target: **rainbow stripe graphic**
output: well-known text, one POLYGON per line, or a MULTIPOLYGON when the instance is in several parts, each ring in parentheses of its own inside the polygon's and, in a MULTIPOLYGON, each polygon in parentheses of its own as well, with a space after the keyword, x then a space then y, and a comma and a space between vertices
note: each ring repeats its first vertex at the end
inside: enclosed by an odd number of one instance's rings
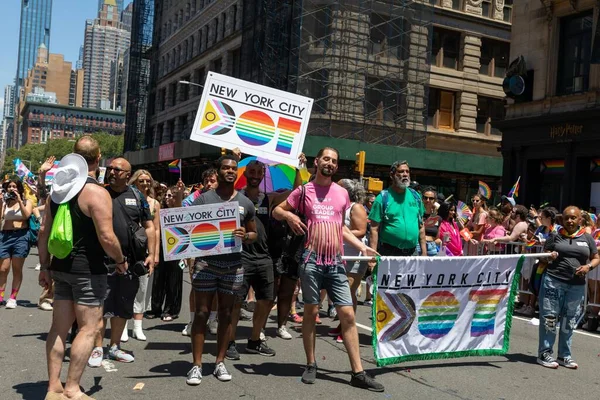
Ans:
POLYGON ((236 130, 239 137, 242 141, 249 145, 256 146, 261 146, 266 144, 272 140, 275 134, 275 128, 272 120, 266 113, 256 110, 252 110, 244 113, 237 119, 236 130))
POLYGON ((404 294, 396 293, 378 292, 376 299, 376 323, 379 341, 383 342, 387 342, 395 340, 407 333, 415 319, 415 304, 411 297, 404 294))
POLYGON ((600 229, 597 229, 597 230, 593 232, 593 236, 595 241, 600 241, 600 229))
POLYGON ((478 290, 472 290, 469 294, 469 301, 474 301, 477 303, 471 327, 471 336, 476 337, 494 334, 496 311, 497 307, 500 301, 505 297, 508 292, 508 289, 480 289, 478 290))
POLYGON ((204 110, 203 116, 200 128, 204 133, 211 135, 221 135, 227 133, 233 128, 236 121, 234 110, 227 104, 219 100, 212 99, 207 104, 204 110))
POLYGON ((537 240, 535 239, 531 239, 527 241, 526 247, 529 248, 533 247, 537 242, 537 240))
POLYGON ((463 202, 459 200, 456 207, 457 217, 465 226, 469 218, 471 218, 473 214, 469 207, 463 202))
POLYGON ((492 191, 490 187, 485 182, 481 181, 479 181, 479 186, 478 193, 487 199, 491 199, 492 193, 492 191))
POLYGON ((237 228, 235 219, 232 221, 225 221, 220 223, 220 228, 223 238, 224 248, 232 248, 236 246, 235 237, 232 232, 237 228))
POLYGON ((166 247, 168 255, 180 254, 184 252, 189 247, 190 241, 190 237, 188 232, 184 228, 178 227, 167 227, 165 230, 166 247))
POLYGON ((205 251, 212 249, 218 245, 220 241, 220 234, 219 230, 215 225, 208 223, 203 223, 198 225, 192 230, 191 237, 191 241, 194 246, 195 247, 200 250, 205 251))
POLYGON ((300 133, 301 124, 300 122, 281 117, 279 120, 278 125, 279 135, 278 142, 276 147, 276 151, 287 154, 291 154, 292 147, 296 134, 300 133))
POLYGON ((460 307, 460 303, 452 293, 448 291, 439 291, 429 295, 421 305, 418 314, 418 328, 420 333, 424 336, 431 339, 438 339, 448 334, 455 324, 460 307))
POLYGON ((564 171, 565 165, 565 161, 563 160, 544 160, 546 161, 542 161, 541 169, 541 173, 542 172, 550 174, 559 173, 563 173, 564 171))

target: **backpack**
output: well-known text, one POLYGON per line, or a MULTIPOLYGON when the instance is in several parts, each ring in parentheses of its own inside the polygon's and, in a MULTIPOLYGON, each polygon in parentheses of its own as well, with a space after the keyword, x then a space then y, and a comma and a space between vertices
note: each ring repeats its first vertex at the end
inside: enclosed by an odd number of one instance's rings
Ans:
MULTIPOLYGON (((297 235, 288 227, 282 254, 282 260, 288 264, 293 264, 292 267, 296 268, 301 262, 302 255, 306 246, 307 235, 297 235)), ((305 201, 306 203, 305 187, 301 185, 301 190, 298 207, 295 211, 295 213, 306 225, 306 208, 305 201)))
POLYGON ((146 258, 148 239, 145 229, 141 224, 142 218, 143 217, 141 209, 144 203, 143 202, 142 195, 137 188, 130 186, 136 200, 136 204, 140 220, 140 223, 136 223, 128 214, 125 207, 121 201, 117 198, 116 202, 119 204, 119 211, 124 219, 127 221, 128 229, 127 233, 130 249, 130 255, 134 261, 142 261, 146 258))
POLYGON ((71 252, 73 248, 73 236, 72 223, 70 209, 70 203, 66 202, 59 205, 58 209, 54 218, 48 242, 48 252, 59 259, 65 259, 71 252))
POLYGON ((30 246, 34 246, 37 245, 38 240, 38 236, 40 228, 40 223, 38 219, 32 213, 30 217, 29 216, 28 224, 29 226, 27 235, 30 246))

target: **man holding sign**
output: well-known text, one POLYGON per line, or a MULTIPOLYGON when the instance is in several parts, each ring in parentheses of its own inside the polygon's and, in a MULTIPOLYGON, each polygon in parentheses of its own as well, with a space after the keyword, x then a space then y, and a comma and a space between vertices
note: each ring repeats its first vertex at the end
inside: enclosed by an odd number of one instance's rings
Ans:
MULTIPOLYGON (((217 353, 215 370, 213 374, 221 381, 231 381, 231 376, 224 364, 225 355, 227 350, 231 318, 236 293, 240 290, 244 276, 241 253, 229 253, 196 258, 194 268, 192 285, 194 290, 196 311, 192 327, 192 337, 193 365, 187 376, 187 385, 199 385, 202 378, 202 358, 206 327, 214 295, 217 291, 219 308, 218 318, 219 322, 217 334, 217 353)), ((255 212, 254 204, 246 197, 235 190, 234 185, 237 178, 237 159, 233 156, 227 155, 217 159, 217 173, 218 187, 201 195, 191 205, 199 205, 238 202, 241 226, 232 232, 235 237, 241 239, 243 244, 250 244, 257 239, 256 225, 254 220, 255 212)))

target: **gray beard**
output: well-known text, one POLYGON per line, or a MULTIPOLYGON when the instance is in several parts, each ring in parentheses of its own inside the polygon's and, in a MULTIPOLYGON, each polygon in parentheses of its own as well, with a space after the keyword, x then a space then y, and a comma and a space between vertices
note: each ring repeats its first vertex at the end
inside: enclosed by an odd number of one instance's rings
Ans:
POLYGON ((401 178, 399 177, 394 177, 394 182, 397 187, 404 190, 408 188, 410 184, 410 182, 403 182, 401 178))

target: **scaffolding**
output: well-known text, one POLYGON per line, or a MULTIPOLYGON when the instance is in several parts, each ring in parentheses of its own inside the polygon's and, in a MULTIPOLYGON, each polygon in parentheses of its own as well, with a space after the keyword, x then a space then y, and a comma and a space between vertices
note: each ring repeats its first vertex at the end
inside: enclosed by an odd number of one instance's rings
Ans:
POLYGON ((146 147, 148 142, 146 133, 148 125, 147 116, 149 111, 148 106, 152 52, 155 0, 133 0, 132 26, 127 93, 126 121, 124 151, 135 151, 146 147))
POLYGON ((433 0, 312 0, 294 1, 259 0, 245 2, 242 57, 243 78, 259 83, 311 97, 315 100, 308 135, 353 139, 365 142, 407 147, 425 147, 429 76, 433 0))

